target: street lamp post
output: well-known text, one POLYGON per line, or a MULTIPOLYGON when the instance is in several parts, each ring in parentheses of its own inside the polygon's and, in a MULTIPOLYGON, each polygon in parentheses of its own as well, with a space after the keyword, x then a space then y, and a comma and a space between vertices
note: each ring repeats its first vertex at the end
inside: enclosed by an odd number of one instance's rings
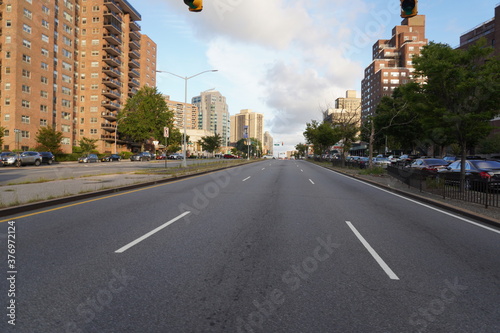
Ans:
POLYGON ((126 116, 124 117, 119 119, 118 118, 116 122, 115 135, 115 143, 114 141, 115 154, 117 154, 117 141, 118 127, 119 121, 124 119, 128 117, 126 116))
POLYGON ((187 123, 186 116, 187 92, 187 81, 192 78, 207 72, 216 72, 219 70, 207 70, 196 74, 189 77, 185 77, 166 71, 162 71, 156 70, 156 72, 161 73, 167 73, 182 79, 185 80, 185 98, 183 108, 183 159, 181 164, 182 168, 187 166, 186 157, 187 148, 186 144, 186 121, 187 123))

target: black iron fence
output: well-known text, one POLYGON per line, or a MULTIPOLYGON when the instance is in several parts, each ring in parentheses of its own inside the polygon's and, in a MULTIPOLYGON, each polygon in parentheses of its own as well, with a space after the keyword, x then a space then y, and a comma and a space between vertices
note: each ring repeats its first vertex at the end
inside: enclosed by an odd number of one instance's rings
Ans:
POLYGON ((490 207, 500 207, 500 181, 494 180, 487 178, 483 179, 466 177, 465 182, 461 183, 459 174, 447 174, 431 173, 413 168, 397 166, 388 166, 387 171, 389 175, 397 179, 411 187, 417 188, 422 192, 427 192, 442 196, 444 198, 456 199, 483 205, 487 208, 490 207))

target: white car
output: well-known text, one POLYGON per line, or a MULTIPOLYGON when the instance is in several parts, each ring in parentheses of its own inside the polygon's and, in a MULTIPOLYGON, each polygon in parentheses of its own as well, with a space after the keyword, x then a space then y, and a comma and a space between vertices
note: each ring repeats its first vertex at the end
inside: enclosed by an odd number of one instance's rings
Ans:
POLYGON ((263 159, 274 159, 274 156, 272 155, 265 155, 264 154, 263 159))

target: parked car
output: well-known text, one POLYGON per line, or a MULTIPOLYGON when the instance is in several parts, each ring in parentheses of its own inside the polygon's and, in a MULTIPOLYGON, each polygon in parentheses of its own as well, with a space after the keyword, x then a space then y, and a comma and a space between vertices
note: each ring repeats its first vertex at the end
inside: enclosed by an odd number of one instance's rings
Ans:
POLYGON ((359 166, 362 169, 367 168, 369 163, 369 158, 367 157, 359 157, 356 161, 356 162, 359 166))
POLYGON ((101 158, 102 163, 103 162, 106 162, 121 161, 121 156, 117 154, 110 154, 112 155, 107 155, 101 158))
POLYGON ((225 159, 238 159, 239 157, 235 155, 231 154, 224 154, 223 157, 225 159))
MULTIPOLYGON (((465 186, 467 189, 471 189, 477 186, 479 182, 487 180, 490 188, 500 189, 500 162, 487 160, 465 160, 465 170, 466 182, 465 186)), ((440 176, 450 183, 458 183, 461 169, 461 161, 459 160, 452 163, 445 168, 438 171, 438 176, 440 176)))
POLYGON ((448 166, 448 162, 443 159, 431 158, 419 158, 414 161, 411 165, 409 165, 410 168, 422 170, 422 171, 432 173, 437 173, 438 171, 439 170, 444 168, 448 166))
POLYGON ((152 158, 151 154, 148 152, 141 152, 136 154, 135 154, 130 157, 130 160, 133 161, 150 161, 152 158))
POLYGON ((78 160, 79 163, 89 163, 98 162, 99 160, 98 156, 95 154, 84 154, 86 155, 82 155, 78 160))
POLYGON ((156 160, 165 160, 167 157, 164 153, 163 154, 159 154, 156 156, 156 160))
POLYGON ((170 155, 169 154, 168 159, 182 159, 185 157, 181 154, 177 153, 174 153, 170 155))
POLYGON ((373 165, 378 166, 383 168, 387 168, 387 166, 391 164, 391 162, 388 158, 384 157, 376 157, 374 158, 373 159, 373 165))
POLYGON ((265 155, 261 158, 266 159, 274 159, 276 158, 272 155, 265 155))
POLYGON ((457 158, 456 156, 446 156, 442 158, 444 159, 442 160, 444 160, 449 164, 450 164, 458 159, 457 158))
POLYGON ((42 162, 42 157, 39 152, 29 151, 18 153, 11 153, 5 154, 2 158, 2 162, 3 166, 12 165, 18 166, 27 165, 34 165, 39 166, 42 162))
POLYGON ((47 163, 45 164, 51 165, 55 160, 55 156, 50 152, 40 152, 40 154, 42 157, 42 163, 47 163))

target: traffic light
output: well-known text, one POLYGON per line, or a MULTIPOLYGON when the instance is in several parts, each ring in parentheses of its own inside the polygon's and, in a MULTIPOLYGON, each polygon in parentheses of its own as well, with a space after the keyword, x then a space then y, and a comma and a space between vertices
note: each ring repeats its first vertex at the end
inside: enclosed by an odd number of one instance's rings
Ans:
POLYGON ((418 0, 400 0, 401 4, 401 17, 403 18, 407 18, 415 16, 418 14, 418 0))
POLYGON ((184 3, 189 7, 189 11, 196 12, 201 12, 203 8, 203 0, 184 0, 184 3))

